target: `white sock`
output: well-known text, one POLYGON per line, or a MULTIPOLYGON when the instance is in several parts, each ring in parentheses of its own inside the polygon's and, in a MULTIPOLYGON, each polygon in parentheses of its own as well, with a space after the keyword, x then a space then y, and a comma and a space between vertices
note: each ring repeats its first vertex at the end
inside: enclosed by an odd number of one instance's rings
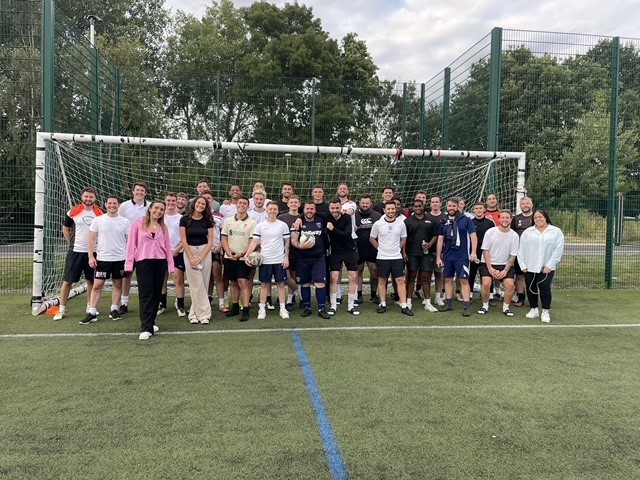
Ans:
POLYGON ((402 309, 407 308, 407 303, 401 303, 400 305, 402 309))
POLYGON ((503 303, 503 312, 507 311, 508 309, 509 311, 509 304, 505 303, 503 303))
POLYGON ((59 311, 62 312, 66 312, 66 306, 64 305, 59 305, 59 311))
POLYGON ((348 310, 352 310, 354 308, 356 297, 357 299, 357 294, 348 294, 348 310))
POLYGON ((293 301, 294 295, 292 294, 288 294, 287 297, 287 302, 285 303, 293 303, 293 301))
POLYGON ((406 304, 407 306, 407 307, 411 309, 412 307, 412 300, 408 299, 407 300, 406 304))
POLYGON ((258 303, 259 311, 265 311, 266 307, 266 304, 262 303, 258 303))
POLYGON ((337 293, 332 293, 334 292, 330 293, 330 300, 331 308, 335 310, 337 310, 337 293))
POLYGON ((89 307, 89 314, 94 315, 94 316, 97 315, 97 308, 95 307, 89 307))
POLYGON ((110 308, 111 311, 118 310, 118 305, 112 304, 110 308))
POLYGON ((129 296, 123 296, 125 295, 121 296, 121 304, 127 306, 128 306, 129 296))
POLYGON ((483 301, 483 308, 488 311, 489 309, 489 303, 484 303, 483 301))

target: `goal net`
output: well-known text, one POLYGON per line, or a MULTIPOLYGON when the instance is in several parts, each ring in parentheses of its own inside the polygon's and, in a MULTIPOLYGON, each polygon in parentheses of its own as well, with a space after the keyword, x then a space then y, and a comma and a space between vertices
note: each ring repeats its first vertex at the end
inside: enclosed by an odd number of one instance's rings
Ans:
MULTIPOLYGON (((405 207, 419 190, 442 197, 463 196, 469 206, 494 192, 498 197, 502 208, 516 209, 524 190, 525 154, 517 152, 454 151, 431 149, 399 149, 263 144, 101 136, 81 134, 39 133, 38 137, 36 165, 36 198, 32 313, 36 315, 57 304, 67 247, 61 234, 65 213, 79 202, 83 187, 94 187, 98 193, 98 205, 102 206, 108 194, 115 194, 124 199, 130 198, 132 184, 142 180, 149 185, 150 197, 162 199, 167 192, 184 192, 193 197, 198 180, 207 179, 218 202, 224 201, 231 185, 239 185, 248 197, 255 182, 264 182, 270 200, 279 200, 282 183, 290 182, 301 199, 311 199, 312 188, 319 183, 325 187, 327 202, 334 196, 339 183, 346 182, 350 185, 350 197, 357 202, 362 195, 370 194, 375 204, 380 201, 383 187, 392 186, 405 207)), ((72 291, 72 296, 84 291, 86 287, 80 283, 72 291)))

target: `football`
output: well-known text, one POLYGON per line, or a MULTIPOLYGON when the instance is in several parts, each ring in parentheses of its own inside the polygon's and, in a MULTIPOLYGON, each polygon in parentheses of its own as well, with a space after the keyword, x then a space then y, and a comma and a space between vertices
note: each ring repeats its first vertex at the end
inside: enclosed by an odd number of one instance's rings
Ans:
POLYGON ((300 243, 305 245, 306 246, 313 247, 315 244, 316 240, 315 235, 302 232, 300 236, 300 243))
POLYGON ((252 252, 249 256, 249 263, 254 267, 258 267, 262 265, 263 263, 263 255, 259 252, 252 252))

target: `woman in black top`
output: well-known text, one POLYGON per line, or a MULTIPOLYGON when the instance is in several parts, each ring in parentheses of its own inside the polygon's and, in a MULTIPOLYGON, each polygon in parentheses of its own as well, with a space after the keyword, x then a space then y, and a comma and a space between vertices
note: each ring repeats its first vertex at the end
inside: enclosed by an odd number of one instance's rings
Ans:
POLYGON ((211 308, 208 298, 208 288, 211 275, 211 251, 214 241, 214 225, 210 209, 207 201, 203 196, 199 196, 194 199, 192 210, 180 220, 180 234, 184 250, 186 269, 185 273, 189 284, 189 290, 191 298, 191 306, 188 317, 191 324, 208 324, 211 317, 211 308))

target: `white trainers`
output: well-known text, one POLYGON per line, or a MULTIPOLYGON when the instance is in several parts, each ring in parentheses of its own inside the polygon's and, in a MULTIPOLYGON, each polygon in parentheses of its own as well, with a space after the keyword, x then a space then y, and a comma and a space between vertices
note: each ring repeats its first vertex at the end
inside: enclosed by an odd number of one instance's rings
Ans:
POLYGON ((262 320, 266 319, 266 310, 264 309, 260 309, 258 312, 257 318, 258 320, 262 320))
POLYGON ((445 305, 443 300, 441 296, 437 295, 436 295, 434 303, 437 305, 435 306, 443 306, 445 305))
POLYGON ((456 297, 455 297, 458 302, 464 302, 464 299, 461 293, 456 293, 456 297))
POLYGON ((150 332, 144 331, 145 332, 141 332, 139 336, 139 340, 146 340, 150 339, 152 335, 150 332))
POLYGON ((533 308, 524 316, 527 318, 531 319, 538 318, 540 315, 538 308, 533 308))
POLYGON ((201 320, 200 319, 200 324, 201 324, 205 325, 210 323, 210 319, 206 318, 205 318, 201 320))
POLYGON ((64 311, 59 311, 54 315, 53 320, 55 321, 59 321, 63 319, 64 317, 66 312, 64 311))
POLYGON ((424 307, 426 311, 428 311, 434 313, 439 311, 438 309, 429 302, 427 302, 424 307))
POLYGON ((157 316, 159 316, 163 314, 167 311, 166 307, 162 306, 160 306, 157 311, 157 316))
POLYGON ((283 319, 288 319, 290 318, 289 313, 286 309, 281 308, 280 311, 280 317, 283 319))
POLYGON ((154 325, 153 328, 154 333, 156 333, 160 331, 159 327, 156 325, 154 325))
POLYGON ((549 310, 547 310, 543 309, 541 315, 541 321, 544 323, 550 323, 551 319, 550 318, 549 310))

